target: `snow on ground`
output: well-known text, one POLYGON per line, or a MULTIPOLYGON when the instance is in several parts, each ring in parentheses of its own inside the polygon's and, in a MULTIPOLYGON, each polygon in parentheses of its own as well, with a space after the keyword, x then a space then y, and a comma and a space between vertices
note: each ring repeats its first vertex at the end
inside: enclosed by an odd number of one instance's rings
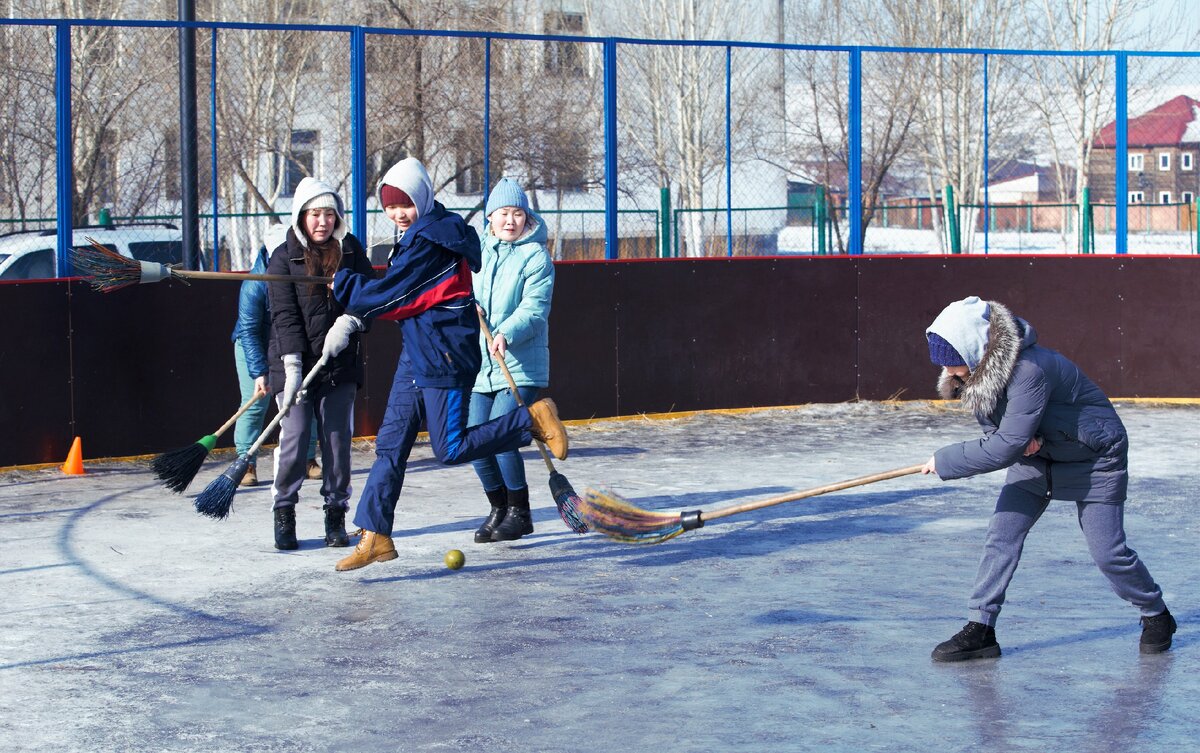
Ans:
MULTIPOLYGON (((990 254, 1049 254, 1076 253, 1073 237, 1065 240, 1058 232, 992 232, 987 235, 986 252, 990 254)), ((864 253, 918 253, 935 254, 944 253, 939 246, 937 235, 933 229, 884 228, 873 226, 868 229, 864 244, 864 253)), ((1177 233, 1134 233, 1129 235, 1127 246, 1130 254, 1195 254, 1195 238, 1193 234, 1181 232, 1177 233)), ((785 227, 778 234, 779 253, 813 253, 813 240, 812 227, 785 227)), ((1097 253, 1114 253, 1116 246, 1115 234, 1096 233, 1095 241, 1097 253)), ((985 254, 985 238, 983 232, 976 232, 971 240, 970 253, 985 254)))
MULTIPOLYGON (((415 449, 395 533, 400 558, 345 574, 332 569, 345 551, 324 548, 317 488, 306 485, 298 515, 302 549, 284 554, 272 548, 269 486, 238 491, 232 517, 219 523, 195 515, 190 500, 159 489, 144 462, 89 463, 86 477, 67 477, 54 470, 0 474, 0 750, 43 751, 723 751, 1073 751, 1191 749, 1200 705, 1199 606, 1195 465, 1200 408, 1120 404, 1132 441, 1127 530, 1181 623, 1174 650, 1160 656, 1139 656, 1137 613, 1112 593, 1090 561, 1070 504, 1054 502, 1030 537, 998 628, 1002 658, 956 666, 931 663, 931 647, 960 628, 999 474, 957 482, 910 476, 724 518, 660 545, 638 547, 569 532, 557 518, 536 453, 526 454, 537 532, 515 543, 476 545, 471 537, 487 506, 471 469, 439 466, 425 444, 415 449), (454 573, 441 564, 451 547, 466 552, 466 567, 454 573)), ((593 423, 572 427, 572 457, 556 465, 577 486, 606 485, 642 508, 708 510, 922 462, 941 444, 976 437, 973 420, 959 411, 928 403, 852 403, 593 423)), ((230 464, 229 455, 211 458, 190 491, 193 496, 230 464)), ((366 443, 354 451, 354 484, 361 488, 372 456, 366 443)))

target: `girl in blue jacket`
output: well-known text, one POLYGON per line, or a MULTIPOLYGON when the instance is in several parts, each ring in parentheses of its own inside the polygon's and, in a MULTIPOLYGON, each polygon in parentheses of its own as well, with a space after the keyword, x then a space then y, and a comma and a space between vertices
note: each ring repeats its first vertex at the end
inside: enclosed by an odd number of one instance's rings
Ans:
POLYGON ((1177 624, 1164 603, 1162 592, 1135 551, 1127 546, 1122 509, 1126 498, 1128 440, 1125 428, 1108 398, 1075 364, 1057 352, 1038 345, 1035 329, 1002 305, 972 296, 947 306, 926 331, 932 363, 944 367, 937 388, 944 399, 959 399, 975 416, 985 433, 981 439, 949 445, 938 450, 922 469, 943 479, 962 478, 1008 468, 1007 478, 989 522, 983 554, 969 603, 970 621, 958 634, 934 648, 934 661, 956 661, 1000 656, 994 627, 1027 535, 1053 498, 1076 502, 1078 520, 1091 556, 1116 593, 1139 609, 1143 628, 1140 641, 1141 653, 1157 653, 1169 649, 1177 624))
MULTIPOLYGON (((431 181, 421 161, 409 157, 394 165, 385 175, 378 189, 378 201, 399 232, 382 279, 343 270, 334 275, 333 296, 353 317, 399 321, 403 345, 383 420, 376 438, 376 455, 353 520, 364 532, 353 553, 337 563, 336 570, 343 571, 398 557, 391 537, 396 506, 403 484, 407 460, 423 420, 427 426, 433 451, 442 463, 459 464, 525 446, 538 437, 559 459, 567 456, 567 437, 553 402, 547 398, 478 426, 467 428, 469 395, 480 368, 479 329, 470 273, 480 270, 479 235, 460 218, 435 201, 431 181)), ((325 340, 325 353, 336 353, 351 331, 337 326, 325 340)))
MULTIPOLYGON (((482 367, 476 378, 471 397, 468 425, 477 425, 511 412, 519 407, 497 361, 504 360, 518 388, 522 404, 530 404, 549 379, 548 324, 554 280, 554 266, 544 245, 547 237, 545 223, 529 209, 527 196, 516 182, 503 177, 493 189, 485 206, 486 218, 481 271, 473 276, 474 295, 494 337, 490 350, 485 336, 479 339, 482 367)), ((519 451, 513 450, 475 460, 473 464, 490 504, 490 513, 474 535, 476 543, 515 540, 533 532, 524 467, 519 451)))

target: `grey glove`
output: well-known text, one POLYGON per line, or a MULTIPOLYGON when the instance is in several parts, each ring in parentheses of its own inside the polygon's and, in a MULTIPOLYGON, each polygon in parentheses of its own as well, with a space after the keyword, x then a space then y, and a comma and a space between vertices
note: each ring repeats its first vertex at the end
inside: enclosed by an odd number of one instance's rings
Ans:
POLYGON ((290 405, 299 401, 303 375, 302 356, 298 353, 291 353, 283 356, 285 375, 285 385, 281 395, 280 407, 290 405))
POLYGON ((325 335, 322 358, 327 361, 335 357, 347 348, 353 334, 363 331, 364 327, 362 320, 355 316, 348 314, 343 314, 338 317, 325 335))

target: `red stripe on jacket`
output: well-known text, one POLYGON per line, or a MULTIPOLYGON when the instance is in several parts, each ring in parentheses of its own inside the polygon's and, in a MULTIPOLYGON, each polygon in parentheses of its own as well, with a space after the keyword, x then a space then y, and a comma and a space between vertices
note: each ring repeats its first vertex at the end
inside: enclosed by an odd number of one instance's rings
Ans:
POLYGON ((472 295, 472 281, 470 268, 467 260, 462 258, 454 274, 405 304, 392 309, 376 318, 393 321, 402 320, 415 316, 440 304, 472 295))

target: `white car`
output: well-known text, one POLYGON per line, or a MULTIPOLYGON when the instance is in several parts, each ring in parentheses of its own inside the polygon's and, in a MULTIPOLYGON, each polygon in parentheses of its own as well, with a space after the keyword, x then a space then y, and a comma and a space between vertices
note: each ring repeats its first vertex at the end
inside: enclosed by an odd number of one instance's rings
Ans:
MULTIPOLYGON (((90 248, 89 237, 111 250, 129 258, 175 265, 182 261, 182 232, 170 223, 146 223, 82 227, 73 229, 73 246, 77 248, 90 248)), ((57 235, 54 229, 18 232, 0 236, 0 280, 52 279, 56 277, 56 253, 57 235)))

